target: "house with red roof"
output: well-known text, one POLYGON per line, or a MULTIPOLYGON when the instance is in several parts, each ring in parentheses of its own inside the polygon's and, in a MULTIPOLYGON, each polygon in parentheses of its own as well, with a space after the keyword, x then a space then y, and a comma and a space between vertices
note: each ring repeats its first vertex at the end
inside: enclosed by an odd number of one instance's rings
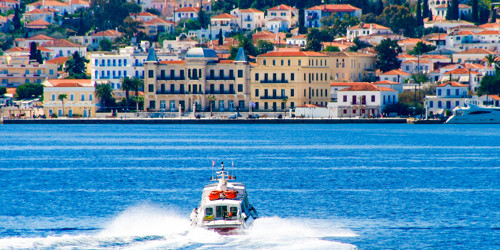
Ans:
POLYGON ((28 83, 41 83, 44 79, 49 78, 58 78, 57 70, 57 66, 51 64, 43 63, 41 64, 35 61, 29 59, 29 50, 25 55, 7 55, 0 57, 0 86, 7 87, 16 87, 23 84, 28 83))
POLYGON ((48 59, 51 59, 56 57, 67 56, 71 56, 76 52, 78 51, 81 57, 85 57, 87 53, 87 47, 83 45, 77 44, 73 42, 71 42, 65 39, 57 39, 44 43, 43 46, 44 47, 52 51, 54 51, 50 54, 48 59))
POLYGON ((237 17, 237 23, 240 28, 244 30, 253 30, 257 28, 260 28, 265 26, 265 17, 264 12, 256 9, 251 8, 247 9, 240 9, 236 8, 231 11, 230 14, 237 17))
POLYGON ((112 42, 123 35, 122 33, 116 30, 104 30, 106 31, 101 31, 91 34, 83 36, 73 36, 69 37, 69 40, 74 43, 86 46, 91 50, 95 50, 99 49, 101 40, 108 40, 112 42))
POLYGON ((156 17, 157 18, 153 18, 148 21, 144 21, 143 24, 145 29, 145 33, 149 36, 155 36, 161 33, 168 32, 173 32, 174 28, 175 28, 175 24, 173 21, 169 21, 162 18, 156 17))
POLYGON ((394 69, 396 70, 391 70, 387 72, 380 74, 379 77, 380 80, 384 80, 396 82, 403 84, 404 83, 411 77, 411 74, 403 71, 399 69, 394 69))
POLYGON ((174 22, 177 22, 181 20, 182 19, 190 19, 194 20, 198 18, 199 8, 195 7, 184 7, 174 11, 174 22))
POLYGON ((477 98, 480 105, 487 106, 500 107, 500 96, 498 95, 483 95, 477 98))
POLYGON ((349 4, 322 4, 306 9, 304 17, 305 19, 305 26, 309 28, 318 27, 322 27, 321 20, 324 16, 325 17, 331 16, 332 14, 342 18, 347 15, 354 17, 360 18, 362 14, 362 10, 349 4))
POLYGON ((211 38, 218 38, 219 35, 222 30, 223 37, 224 35, 225 37, 226 33, 235 32, 239 30, 238 19, 239 18, 231 14, 226 13, 222 13, 222 14, 211 17, 211 38))
POLYGON ((427 110, 429 115, 439 115, 444 114, 446 110, 450 111, 457 107, 463 107, 466 102, 469 98, 468 94, 469 86, 464 84, 459 83, 454 81, 448 81, 440 84, 436 86, 436 95, 426 95, 425 99, 426 103, 427 110))
POLYGON ((446 38, 446 47, 451 48, 458 49, 462 51, 474 48, 481 49, 485 49, 494 51, 498 51, 500 48, 500 30, 491 30, 479 28, 473 28, 475 29, 465 30, 459 29, 449 32, 446 38))
POLYGON ((17 47, 29 48, 31 43, 31 42, 35 42, 37 45, 41 45, 48 42, 56 39, 43 34, 39 34, 28 38, 16 38, 14 42, 17 47))
POLYGON ((270 20, 275 20, 276 22, 276 18, 279 18, 286 21, 289 28, 295 27, 297 25, 299 13, 298 15, 298 9, 295 8, 284 4, 282 4, 268 9, 265 17, 266 23, 270 20))
POLYGON ((351 42, 354 38, 376 34, 393 34, 393 33, 390 28, 378 24, 372 23, 361 23, 359 24, 348 28, 347 33, 347 39, 351 42))
POLYGON ((43 20, 37 20, 27 23, 25 23, 25 27, 28 32, 28 33, 32 33, 37 32, 41 30, 48 29, 49 23, 43 20))
POLYGON ((457 63, 474 62, 481 62, 486 56, 490 55, 495 56, 499 56, 500 54, 500 53, 482 48, 472 48, 464 51, 459 52, 452 55, 452 58, 453 62, 457 63))
POLYGON ((39 20, 43 20, 47 22, 52 24, 54 21, 54 16, 59 13, 59 11, 55 9, 47 8, 45 9, 35 9, 31 11, 24 13, 23 18, 27 21, 31 22, 32 21, 39 20))
POLYGON ((362 83, 356 83, 349 87, 341 89, 337 92, 338 97, 336 101, 328 104, 328 107, 331 111, 332 117, 339 117, 337 118, 348 117, 352 118, 359 117, 367 118, 370 117, 380 117, 383 109, 386 105, 398 103, 398 91, 387 87, 381 86, 377 84, 361 82, 362 83))
POLYGON ((289 23, 286 19, 280 18, 274 18, 270 19, 267 19, 266 22, 266 30, 268 30, 274 33, 283 32, 288 32, 289 28, 289 23))
MULTIPOLYGON (((430 9, 433 13, 433 17, 436 16, 443 17, 441 18, 446 18, 448 5, 446 4, 443 4, 435 7, 430 9)), ((472 11, 472 7, 468 5, 464 4, 459 4, 459 19, 464 19, 464 17, 466 17, 470 16, 472 11)), ((445 2, 444 0, 443 3, 445 2)))
POLYGON ((95 84, 89 79, 47 79, 42 83, 44 87, 43 90, 43 101, 44 113, 49 117, 61 117, 65 116, 70 117, 94 117, 96 110, 98 101, 95 95, 95 84), (67 98, 63 102, 58 98, 60 94, 65 94, 67 98))
POLYGON ((421 58, 416 59, 406 60, 401 63, 401 67, 402 71, 411 74, 422 73, 426 74, 434 70, 434 63, 429 60, 421 58))

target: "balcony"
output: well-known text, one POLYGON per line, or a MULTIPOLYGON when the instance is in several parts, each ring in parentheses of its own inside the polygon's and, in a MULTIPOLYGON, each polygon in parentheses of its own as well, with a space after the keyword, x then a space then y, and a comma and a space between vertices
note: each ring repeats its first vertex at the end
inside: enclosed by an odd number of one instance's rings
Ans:
POLYGON ((157 91, 156 94, 172 95, 178 95, 189 94, 191 93, 186 91, 182 91, 178 90, 180 91, 157 91))
POLYGON ((47 77, 47 74, 25 74, 25 77, 29 77, 27 78, 32 77, 43 77, 43 78, 47 77))
POLYGON ((235 79, 235 77, 234 76, 230 77, 232 76, 226 77, 210 77, 210 76, 205 79, 207 80, 219 80, 230 81, 234 81, 235 79))
POLYGON ((134 62, 133 67, 142 67, 145 65, 142 63, 135 63, 134 62))
POLYGON ((228 91, 208 91, 207 95, 208 94, 236 94, 236 93, 233 89, 232 91, 230 90, 228 91))
POLYGON ((261 80, 260 83, 288 83, 288 80, 261 80))
POLYGON ((265 100, 269 99, 282 100, 286 98, 287 100, 288 98, 288 96, 262 96, 259 98, 265 100))
POLYGON ((157 79, 158 80, 176 81, 177 80, 185 80, 185 77, 180 77, 182 76, 177 77, 165 76, 158 76, 157 79))

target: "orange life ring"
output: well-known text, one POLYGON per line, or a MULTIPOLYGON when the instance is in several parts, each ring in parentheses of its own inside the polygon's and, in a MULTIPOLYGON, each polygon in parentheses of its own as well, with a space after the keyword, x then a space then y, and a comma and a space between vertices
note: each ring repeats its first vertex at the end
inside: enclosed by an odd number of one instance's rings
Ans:
POLYGON ((237 195, 238 192, 234 190, 228 190, 224 192, 226 198, 229 199, 235 199, 237 195))
POLYGON ((220 194, 223 192, 219 190, 213 190, 215 191, 211 191, 209 195, 209 200, 216 200, 220 198, 220 194))

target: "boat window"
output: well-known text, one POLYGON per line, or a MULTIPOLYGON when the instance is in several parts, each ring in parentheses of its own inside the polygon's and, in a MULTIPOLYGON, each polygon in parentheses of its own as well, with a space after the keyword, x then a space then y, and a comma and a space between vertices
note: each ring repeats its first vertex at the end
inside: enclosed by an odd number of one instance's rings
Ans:
POLYGON ((468 113, 470 114, 481 114, 492 113, 489 111, 474 111, 472 112, 468 113))
POLYGON ((231 218, 236 217, 238 213, 238 208, 236 207, 231 207, 230 209, 230 213, 228 213, 232 216, 228 216, 231 218))
POLYGON ((223 217, 223 215, 227 214, 227 206, 216 206, 216 217, 221 218, 219 217, 223 217))
POLYGON ((206 216, 210 216, 213 215, 213 208, 211 207, 207 207, 205 210, 205 214, 206 216))

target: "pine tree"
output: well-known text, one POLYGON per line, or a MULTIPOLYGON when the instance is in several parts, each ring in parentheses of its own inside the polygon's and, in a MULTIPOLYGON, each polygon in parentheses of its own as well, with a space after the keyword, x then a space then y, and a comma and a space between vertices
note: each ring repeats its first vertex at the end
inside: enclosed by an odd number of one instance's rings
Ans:
POLYGON ((13 20, 14 30, 17 31, 21 30, 21 15, 19 5, 16 5, 16 7, 14 11, 14 15, 13 20))
POLYGON ((220 45, 218 46, 223 45, 223 40, 224 40, 223 36, 222 29, 219 30, 218 45, 220 45))
POLYGON ((452 0, 451 8, 453 16, 453 19, 451 20, 458 20, 460 18, 459 13, 459 1, 457 0, 452 0))
POLYGON ((428 21, 432 21, 433 20, 433 16, 432 11, 429 11, 429 14, 428 19, 429 17, 428 21))
POLYGON ((42 55, 40 50, 38 50, 36 51, 36 55, 35 59, 39 64, 43 64, 43 60, 42 55))
POLYGON ((471 17, 473 22, 478 22, 479 20, 478 4, 478 0, 472 0, 472 13, 471 17))
POLYGON ((417 22, 417 27, 423 26, 422 14, 421 7, 421 1, 419 0, 417 2, 416 16, 417 22))
POLYGON ((29 60, 36 60, 37 46, 38 45, 34 42, 31 42, 30 45, 30 51, 29 60))
POLYGON ((423 11, 422 16, 422 18, 428 18, 429 16, 429 12, 430 12, 428 4, 428 0, 423 0, 422 13, 423 11))
POLYGON ((376 15, 381 15, 384 9, 384 5, 383 0, 378 0, 376 12, 377 12, 376 15))
POLYGON ((454 20, 453 18, 452 9, 449 1, 447 4, 446 17, 445 15, 446 20, 454 20))
POLYGON ((491 14, 490 23, 496 23, 496 11, 493 5, 491 7, 491 14))

